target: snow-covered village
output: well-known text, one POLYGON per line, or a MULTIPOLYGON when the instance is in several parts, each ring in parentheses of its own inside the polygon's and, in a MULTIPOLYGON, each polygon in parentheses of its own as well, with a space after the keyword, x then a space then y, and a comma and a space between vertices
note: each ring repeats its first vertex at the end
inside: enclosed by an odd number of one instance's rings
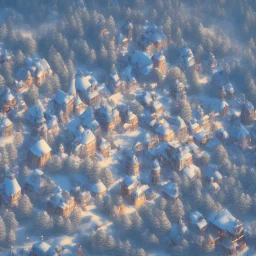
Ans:
POLYGON ((55 0, 48 1, 31 0, 0 0, 0 256, 55 256, 59 255, 88 256, 112 255, 123 256, 190 256, 207 255, 256 256, 256 117, 255 113, 256 91, 256 2, 248 0, 216 0, 212 1, 188 0, 55 0))

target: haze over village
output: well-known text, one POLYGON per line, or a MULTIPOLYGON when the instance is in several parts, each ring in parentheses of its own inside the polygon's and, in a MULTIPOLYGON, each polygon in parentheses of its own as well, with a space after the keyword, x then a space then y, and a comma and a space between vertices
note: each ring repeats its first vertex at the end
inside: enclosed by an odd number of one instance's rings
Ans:
POLYGON ((104 0, 1 0, 0 5, 0 256, 56 256, 60 255, 87 256, 187 256, 210 255, 251 256, 256 255, 256 121, 255 109, 256 95, 256 2, 252 0, 104 0))

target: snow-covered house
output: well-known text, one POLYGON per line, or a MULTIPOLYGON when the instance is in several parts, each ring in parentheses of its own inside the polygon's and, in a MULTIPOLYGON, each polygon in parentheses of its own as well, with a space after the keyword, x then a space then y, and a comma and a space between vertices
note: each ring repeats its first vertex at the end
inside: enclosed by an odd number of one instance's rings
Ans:
POLYGON ((219 112, 221 117, 224 117, 228 115, 229 109, 229 105, 225 100, 221 100, 219 107, 219 112))
POLYGON ((239 122, 237 122, 232 125, 230 135, 232 142, 237 143, 238 145, 241 149, 245 149, 248 147, 251 140, 251 137, 249 131, 239 122))
POLYGON ((138 118, 128 107, 122 114, 122 118, 124 123, 127 124, 128 124, 128 128, 132 130, 134 130, 138 128, 138 118))
POLYGON ((106 131, 113 131, 118 124, 120 124, 121 120, 120 114, 116 107, 112 107, 111 105, 106 102, 102 102, 101 106, 100 107, 95 113, 97 119, 100 124, 102 129, 106 131))
POLYGON ((215 133, 216 137, 217 138, 224 144, 228 144, 230 140, 229 141, 230 137, 227 131, 223 128, 219 128, 215 133))
POLYGON ((161 74, 165 74, 166 70, 166 58, 163 53, 164 52, 159 52, 155 53, 152 57, 152 59, 154 68, 158 70, 161 74))
POLYGON ((0 113, 0 137, 7 137, 12 135, 13 131, 13 123, 7 118, 6 114, 1 115, 0 113))
POLYGON ((163 193, 165 197, 165 198, 169 199, 173 199, 174 200, 178 198, 179 194, 179 189, 177 184, 173 182, 169 182, 164 186, 163 193))
POLYGON ((124 92, 126 87, 125 81, 121 80, 121 79, 117 72, 114 72, 110 74, 108 80, 108 87, 110 91, 114 94, 120 92, 124 92))
POLYGON ((204 231, 206 231, 207 227, 207 222, 200 212, 196 211, 192 211, 194 212, 190 212, 189 216, 190 230, 192 229, 194 234, 194 235, 199 234, 204 231))
POLYGON ((146 199, 146 195, 145 192, 149 189, 148 185, 143 185, 139 187, 136 187, 131 193, 130 197, 131 201, 131 204, 137 207, 138 207, 145 203, 146 199))
POLYGON ((18 182, 17 181, 15 174, 11 172, 10 173, 9 169, 5 175, 3 182, 0 185, 0 194, 1 204, 11 207, 16 206, 18 203, 19 199, 21 195, 21 188, 18 182))
POLYGON ((75 154, 81 158, 83 158, 87 156, 91 156, 95 154, 96 152, 96 138, 92 131, 88 129, 85 130, 81 125, 78 125, 76 131, 74 144, 75 148, 74 150, 75 154))
POLYGON ((86 107, 86 106, 81 100, 79 95, 77 95, 75 96, 74 105, 74 112, 76 115, 80 115, 81 114, 85 111, 86 107))
POLYGON ((14 89, 16 93, 21 93, 25 91, 31 86, 33 82, 33 78, 31 73, 28 69, 24 68, 20 68, 17 73, 16 76, 17 80, 14 81, 13 88, 14 89))
POLYGON ((121 195, 126 197, 131 195, 131 192, 135 189, 136 189, 139 184, 139 182, 137 176, 128 176, 121 182, 121 186, 120 191, 121 195))
POLYGON ((74 96, 67 93, 66 93, 60 89, 58 89, 56 94, 53 100, 55 112, 58 113, 62 110, 65 115, 69 116, 73 113, 74 107, 74 96))
POLYGON ((185 85, 182 81, 181 83, 178 79, 174 82, 176 83, 171 84, 170 87, 172 96, 177 100, 181 100, 185 98, 186 98, 186 94, 188 87, 188 85, 185 85))
POLYGON ((111 147, 110 143, 105 139, 103 137, 98 147, 98 150, 101 155, 105 158, 108 158, 110 153, 111 147))
POLYGON ((21 95, 17 95, 16 98, 16 105, 10 109, 10 113, 13 117, 18 118, 23 117, 26 112, 28 108, 26 104, 21 95))
POLYGON ((79 186, 75 186, 77 187, 73 187, 70 191, 70 195, 74 197, 75 199, 76 204, 79 205, 83 205, 81 206, 85 207, 87 203, 91 200, 91 193, 88 191, 83 191, 81 187, 79 186))
POLYGON ((151 182, 155 185, 159 184, 160 182, 160 176, 161 168, 158 160, 156 159, 155 159, 152 164, 151 169, 151 182))
POLYGON ((130 65, 128 65, 122 72, 122 78, 125 82, 126 86, 126 90, 130 91, 130 90, 134 89, 137 83, 137 82, 133 74, 132 66, 130 65))
POLYGON ((193 164, 192 154, 191 154, 188 146, 181 146, 181 144, 179 142, 175 141, 171 142, 168 142, 168 146, 165 150, 168 157, 172 164, 172 167, 177 170, 180 171, 189 166, 193 164))
POLYGON ((182 170, 183 176, 184 174, 187 178, 192 179, 200 179, 201 177, 201 171, 199 167, 193 164, 190 164, 192 165, 186 167, 182 170))
POLYGON ((3 112, 8 113, 10 112, 11 108, 13 108, 16 104, 16 99, 13 94, 9 88, 8 88, 4 90, 3 90, 2 94, 0 91, 0 107, 3 112))
POLYGON ((59 245, 61 244, 56 244, 50 245, 47 243, 43 241, 43 237, 42 235, 39 242, 34 243, 32 247, 29 255, 32 256, 57 256, 62 254, 64 250, 64 248, 59 245))
POLYGON ((50 135, 50 134, 54 136, 58 135, 58 134, 60 130, 58 122, 58 118, 54 115, 52 115, 46 112, 45 114, 46 122, 46 126, 48 135, 50 135))
POLYGON ((70 195, 70 193, 66 191, 64 191, 59 187, 57 187, 54 192, 52 196, 48 199, 46 208, 48 213, 52 215, 60 215, 65 217, 69 216, 75 207, 76 206, 74 197, 70 195))
POLYGON ((255 119, 255 109, 251 102, 247 100, 246 102, 245 98, 241 108, 241 116, 240 114, 241 121, 243 124, 248 125, 252 124, 252 123, 255 119))
POLYGON ((154 120, 153 121, 153 127, 152 127, 154 132, 159 136, 159 140, 162 141, 171 141, 174 137, 174 132, 167 121, 163 119, 158 121, 154 120))
POLYGON ((65 149, 63 145, 64 144, 60 144, 59 149, 58 156, 63 160, 67 158, 68 156, 69 155, 65 153, 65 149))
POLYGON ((97 89, 98 83, 96 79, 90 74, 86 75, 80 70, 78 70, 74 78, 72 79, 74 79, 73 83, 75 84, 76 91, 77 91, 82 101, 83 101, 88 105, 93 105, 98 103, 100 99, 100 96, 96 89, 97 89))
POLYGON ((133 152, 128 152, 126 159, 126 174, 132 176, 139 176, 139 169, 140 165, 138 160, 136 156, 133 152))
POLYGON ((38 58, 30 59, 32 58, 27 58, 26 61, 26 65, 27 65, 26 69, 30 72, 36 85, 41 85, 47 77, 52 75, 52 71, 49 64, 48 63, 44 58, 38 58))
POLYGON ((141 74, 146 76, 150 74, 153 69, 153 63, 151 59, 151 57, 148 53, 141 51, 136 51, 132 50, 132 51, 128 53, 128 59, 133 69, 136 74, 141 74))
POLYGON ((179 60, 180 66, 182 70, 186 70, 191 68, 195 66, 196 62, 195 63, 195 58, 193 53, 192 50, 185 45, 185 46, 180 49, 180 58, 179 60))
POLYGON ((234 253, 245 245, 244 236, 244 232, 243 223, 239 220, 234 217, 227 209, 225 209, 221 212, 215 212, 211 213, 208 219, 208 221, 214 228, 218 230, 220 244, 224 249, 228 249, 229 254, 230 253, 234 253))
POLYGON ((151 113, 161 116, 163 112, 163 106, 159 101, 155 100, 153 100, 150 104, 149 109, 151 113))
POLYGON ((217 90, 220 96, 221 97, 222 97, 221 92, 223 89, 226 95, 225 97, 229 99, 234 98, 235 96, 235 91, 233 86, 229 81, 227 75, 225 74, 223 69, 220 69, 213 74, 211 83, 214 89, 217 90))
POLYGON ((203 178, 205 181, 205 182, 209 183, 213 183, 215 182, 219 184, 222 183, 222 176, 220 172, 218 170, 217 166, 212 164, 209 164, 205 169, 204 167, 203 174, 203 178))
POLYGON ((43 167, 50 158, 51 156, 51 149, 45 140, 42 139, 38 141, 29 148, 28 157, 28 161, 30 165, 30 166, 39 168, 43 167))
POLYGON ((189 122, 189 126, 188 124, 190 132, 192 135, 193 135, 199 132, 200 130, 200 126, 197 120, 195 118, 193 119, 190 121, 189 122))
POLYGON ((189 231, 187 227, 183 221, 183 220, 180 219, 178 223, 174 223, 171 228, 170 231, 168 238, 168 244, 169 242, 170 246, 172 245, 179 245, 183 239, 184 238, 188 237, 189 233, 189 231))
POLYGON ((101 128, 97 120, 96 120, 94 112, 92 107, 90 106, 89 106, 86 111, 85 111, 80 115, 81 125, 86 129, 90 129, 97 137, 101 137, 101 128))
POLYGON ((91 188, 91 192, 92 196, 101 196, 105 195, 107 190, 105 185, 100 181, 96 182, 98 183, 93 184, 93 186, 91 188))
POLYGON ((154 24, 150 23, 147 21, 145 23, 145 29, 140 37, 138 41, 138 43, 142 50, 145 51, 160 50, 167 47, 167 38, 163 31, 163 29, 162 27, 158 27, 154 24))
POLYGON ((196 143, 200 146, 202 146, 206 144, 212 139, 212 135, 211 132, 207 131, 204 131, 200 132, 194 135, 194 139, 196 143))
POLYGON ((44 172, 38 169, 36 169, 26 178, 25 183, 23 189, 25 193, 28 193, 32 195, 39 196, 45 196, 52 192, 56 185, 48 176, 44 174, 44 172))
POLYGON ((176 136, 176 137, 180 138, 184 138, 183 139, 188 135, 188 131, 187 126, 184 120, 179 116, 174 116, 170 118, 170 122, 172 129, 174 132, 176 136))

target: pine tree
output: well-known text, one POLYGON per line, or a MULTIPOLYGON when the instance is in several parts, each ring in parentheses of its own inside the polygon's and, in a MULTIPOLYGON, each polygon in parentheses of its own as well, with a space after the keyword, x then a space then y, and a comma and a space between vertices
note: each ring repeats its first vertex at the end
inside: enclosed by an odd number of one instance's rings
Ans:
POLYGON ((127 233, 128 229, 129 231, 132 225, 132 223, 129 216, 125 214, 121 214, 118 218, 118 223, 122 230, 126 231, 127 233))
POLYGON ((18 147, 23 143, 24 139, 23 134, 20 132, 16 132, 14 135, 14 143, 16 147, 18 147))
POLYGON ((5 166, 9 166, 9 161, 8 154, 5 148, 2 148, 1 156, 0 167, 1 168, 5 168, 5 166))
POLYGON ((108 252, 113 252, 115 250, 116 246, 116 242, 114 238, 112 237, 114 236, 108 236, 106 240, 106 248, 108 252))
POLYGON ((75 208, 71 215, 70 220, 71 218, 72 225, 76 228, 80 225, 82 218, 82 213, 80 208, 75 208))
POLYGON ((69 218, 68 218, 64 220, 64 229, 67 234, 72 234, 74 232, 75 228, 71 222, 69 218))
POLYGON ((27 217, 31 215, 33 211, 33 206, 30 200, 26 194, 25 194, 21 196, 18 206, 19 212, 20 215, 24 217, 27 217))
POLYGON ((163 232, 169 232, 171 227, 171 224, 164 211, 160 211, 158 217, 159 215, 159 219, 161 230, 163 230, 163 232))
POLYGON ((134 255, 139 256, 147 256, 147 254, 144 249, 140 248, 142 249, 137 249, 136 252, 136 254, 134 255))
POLYGON ((104 184, 107 188, 111 188, 110 187, 113 183, 114 182, 114 178, 112 173, 110 169, 108 168, 106 168, 102 171, 101 175, 101 179, 104 184))
POLYGON ((50 217, 46 211, 42 212, 38 212, 36 215, 36 223, 39 230, 44 231, 49 230, 52 226, 52 221, 50 217))
POLYGON ((13 245, 14 244, 16 240, 16 236, 14 230, 12 229, 11 228, 7 234, 6 238, 8 246, 9 245, 13 245))
POLYGON ((6 150, 8 154, 9 160, 13 163, 17 158, 17 150, 15 146, 13 145, 15 144, 7 144, 6 146, 6 150))
POLYGON ((95 49, 91 49, 89 55, 89 60, 90 64, 95 64, 95 63, 97 59, 96 54, 94 50, 95 49))
POLYGON ((159 208, 164 211, 166 208, 167 204, 167 200, 166 199, 162 197, 159 202, 159 208))
POLYGON ((6 237, 6 226, 2 217, 0 215, 0 243, 3 243, 5 241, 6 237))
POLYGON ((138 213, 139 212, 136 212, 131 215, 131 220, 132 224, 131 226, 132 230, 135 235, 139 235, 142 229, 143 224, 143 220, 142 219, 138 213))
POLYGON ((29 105, 33 105, 38 98, 39 98, 39 94, 38 89, 34 84, 32 84, 29 89, 27 93, 27 97, 28 103, 29 105))
POLYGON ((19 49, 16 54, 15 57, 15 68, 17 69, 23 66, 25 61, 25 56, 23 52, 19 49))
POLYGON ((110 195, 108 195, 104 197, 103 204, 104 211, 107 215, 111 215, 113 207, 113 205, 112 200, 110 195))
POLYGON ((10 229, 16 230, 18 227, 18 223, 15 217, 15 215, 12 211, 6 210, 5 214, 4 215, 4 221, 6 225, 7 228, 10 229))
POLYGON ((62 231, 65 223, 64 224, 64 220, 62 216, 57 216, 54 220, 55 228, 56 226, 57 230, 62 231))
POLYGON ((106 63, 108 55, 106 48, 105 48, 103 44, 100 49, 100 60, 104 63, 106 63))
POLYGON ((187 100, 183 100, 180 106, 180 116, 183 120, 187 122, 191 120, 192 118, 192 110, 190 104, 187 100))
POLYGON ((5 23, 3 23, 0 29, 0 39, 3 40, 7 37, 8 31, 8 29, 5 23))
POLYGON ((96 233, 95 238, 99 253, 100 252, 105 252, 107 239, 106 233, 104 229, 99 229, 96 233))

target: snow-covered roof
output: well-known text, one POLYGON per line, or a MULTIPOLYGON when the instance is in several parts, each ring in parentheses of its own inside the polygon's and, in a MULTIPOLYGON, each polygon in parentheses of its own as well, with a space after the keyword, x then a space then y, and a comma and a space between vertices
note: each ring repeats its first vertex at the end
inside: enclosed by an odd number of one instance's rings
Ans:
POLYGON ((79 70, 76 74, 75 79, 75 85, 76 89, 83 92, 86 91, 94 85, 97 85, 98 83, 96 79, 92 76, 90 75, 86 75, 86 76, 80 71, 79 70))
POLYGON ((49 254, 47 254, 49 249, 50 249, 51 246, 45 242, 41 240, 39 241, 34 244, 33 245, 33 249, 35 249, 39 254, 43 256, 47 256, 49 254))
POLYGON ((217 166, 212 164, 209 164, 207 168, 204 169, 204 176, 205 176, 209 179, 214 178, 215 182, 216 180, 220 180, 222 179, 222 175, 221 174, 218 170, 217 166))
POLYGON ((230 83, 227 83, 224 87, 226 91, 232 94, 233 94, 235 90, 234 89, 233 85, 229 82, 230 83))
POLYGON ((12 123, 9 119, 8 119, 6 115, 4 114, 0 120, 0 129, 5 128, 3 127, 7 127, 13 124, 12 123))
POLYGON ((89 129, 85 129, 87 130, 82 130, 82 132, 77 133, 77 135, 75 139, 77 141, 80 143, 85 145, 90 143, 91 142, 96 140, 96 138, 92 131, 89 129))
POLYGON ((73 100, 73 95, 70 95, 66 93, 60 89, 58 89, 55 97, 55 101, 59 104, 62 105, 63 103, 67 104, 72 98, 73 100))
POLYGON ((140 72, 141 72, 145 75, 147 75, 152 71, 153 67, 153 63, 149 54, 145 52, 141 51, 138 51, 130 53, 131 59, 131 63, 134 67, 138 67, 140 72))
POLYGON ((4 193, 8 196, 12 196, 20 192, 21 190, 21 188, 14 174, 12 173, 8 173, 10 174, 7 174, 1 186, 4 193))
POLYGON ((105 192, 106 190, 106 188, 104 184, 100 181, 96 183, 91 187, 91 191, 96 194, 100 194, 105 192))
POLYGON ((178 197, 179 195, 179 190, 177 184, 172 182, 169 182, 169 183, 165 185, 164 190, 165 193, 169 196, 174 199, 178 197))
POLYGON ((195 212, 190 212, 189 217, 191 224, 196 225, 199 229, 200 230, 207 226, 207 222, 206 221, 203 217, 202 214, 197 211, 193 211, 195 212))
POLYGON ((180 219, 179 223, 177 223, 173 224, 170 230, 169 236, 172 241, 176 244, 177 242, 181 241, 183 237, 187 234, 188 234, 188 229, 184 222, 181 220, 180 219))
POLYGON ((30 146, 30 151, 35 155, 39 157, 43 156, 47 154, 51 151, 51 149, 47 143, 44 139, 42 139, 38 141, 31 147, 30 146))
POLYGON ((234 217, 227 209, 224 209, 223 211, 219 213, 215 212, 211 213, 208 219, 209 223, 210 222, 220 229, 225 230, 231 233, 231 234, 235 234, 235 229, 237 225, 242 223, 234 217))
POLYGON ((156 158, 153 162, 152 167, 152 171, 157 172, 161 169, 160 166, 160 165, 157 159, 156 158))
POLYGON ((124 184, 130 189, 133 187, 137 186, 139 183, 139 182, 136 176, 127 176, 123 181, 124 184))
POLYGON ((192 165, 185 167, 183 170, 184 175, 185 175, 189 178, 191 179, 195 177, 200 173, 200 171, 199 167, 196 166, 192 164, 192 165))
POLYGON ((243 108, 249 111, 250 112, 252 110, 254 110, 254 107, 251 102, 247 100, 247 102, 246 100, 243 104, 243 108))
POLYGON ((231 129, 231 134, 230 132, 231 137, 232 137, 237 140, 240 140, 250 135, 249 131, 239 122, 238 122, 234 124, 233 125, 231 129))
POLYGON ((145 193, 145 191, 149 189, 149 186, 147 185, 143 185, 141 186, 136 189, 132 191, 132 196, 137 197, 137 198, 141 196, 141 195, 145 193))
POLYGON ((10 89, 8 87, 7 90, 6 88, 2 94, 1 94, 0 98, 5 101, 11 101, 15 98, 10 89))

